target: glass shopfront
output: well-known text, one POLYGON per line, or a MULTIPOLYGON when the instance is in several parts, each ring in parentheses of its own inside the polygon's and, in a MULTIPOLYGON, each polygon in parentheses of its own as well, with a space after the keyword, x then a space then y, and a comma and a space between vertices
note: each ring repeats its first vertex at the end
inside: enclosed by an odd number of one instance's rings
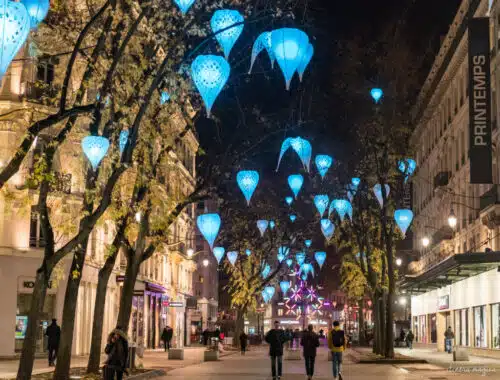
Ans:
POLYGON ((468 335, 469 330, 468 309, 464 309, 460 310, 455 310, 455 327, 454 331, 455 333, 455 341, 457 345, 462 346, 469 346, 469 333, 468 335))
POLYGON ((474 307, 474 343, 475 347, 482 348, 487 348, 486 322, 486 307, 484 306, 474 307))
POLYGON ((492 348, 495 349, 500 349, 500 304, 494 304, 491 306, 492 324, 491 323, 492 330, 492 348))

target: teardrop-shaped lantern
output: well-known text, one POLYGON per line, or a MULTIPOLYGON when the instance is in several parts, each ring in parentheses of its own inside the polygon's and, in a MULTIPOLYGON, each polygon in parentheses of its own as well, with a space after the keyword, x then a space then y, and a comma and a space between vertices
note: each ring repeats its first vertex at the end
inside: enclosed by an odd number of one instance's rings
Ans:
POLYGON ((24 44, 28 36, 30 29, 30 16, 25 6, 21 3, 5 0, 0 0, 0 41, 1 45, 0 58, 0 81, 6 72, 10 64, 23 44, 24 44))
POLYGON ((375 102, 377 104, 383 95, 383 93, 382 89, 378 88, 372 88, 370 92, 370 94, 375 102))
POLYGON ((314 275, 314 269, 311 263, 304 263, 300 266, 299 273, 301 273, 307 277, 310 273, 313 277, 314 275))
POLYGON ((399 209, 394 211, 394 218, 396 222, 404 237, 406 236, 406 232, 410 225, 413 219, 413 212, 409 209, 399 209))
POLYGON ((26 8, 30 17, 30 25, 31 29, 35 29, 39 24, 40 22, 44 20, 48 13, 50 6, 49 0, 21 0, 21 2, 26 8))
POLYGON ((306 52, 301 61, 301 62, 298 67, 297 72, 298 72, 300 81, 302 82, 303 76, 304 73, 312 58, 314 54, 314 48, 312 44, 308 44, 308 46, 306 52))
POLYGON ((128 140, 129 134, 129 130, 127 129, 125 129, 121 131, 119 135, 119 148, 120 154, 123 154, 124 151, 128 140))
POLYGON ((315 259, 318 264, 320 268, 321 269, 326 259, 326 252, 322 251, 318 251, 320 252, 315 252, 315 259))
MULTIPOLYGON (((382 187, 380 184, 376 184, 373 188, 373 191, 379 203, 380 207, 383 207, 383 202, 382 187)), ((388 197, 390 192, 390 188, 388 184, 385 184, 385 188, 386 198, 388 197)))
POLYGON ((289 268, 293 265, 293 259, 289 258, 287 260, 286 258, 286 263, 289 268))
POLYGON ((330 240, 334 233, 335 229, 335 227, 333 223, 328 219, 322 219, 320 224, 321 226, 321 230, 323 234, 327 240, 330 240))
POLYGON ((275 289, 274 286, 266 286, 264 289, 264 290, 267 294, 270 301, 272 299, 275 293, 275 289))
POLYGON ((213 249, 213 245, 216 238, 218 234, 221 224, 221 220, 218 214, 212 213, 214 214, 202 214, 197 217, 197 225, 200 231, 208 243, 211 249, 213 249))
POLYGON ((229 262, 234 266, 238 258, 238 252, 236 251, 229 251, 226 256, 227 256, 229 262))
POLYGON ((269 228, 272 230, 275 228, 276 224, 274 220, 271 220, 269 223, 269 228))
POLYGON ((288 177, 288 184, 295 196, 296 199, 303 184, 304 180, 303 176, 300 174, 293 174, 288 177))
POLYGON ((213 249, 213 253, 216 259, 218 264, 220 264, 221 261, 224 256, 225 252, 225 249, 222 247, 214 247, 213 249))
POLYGON ((247 205, 249 205, 252 196, 259 182, 259 173, 255 171, 241 171, 237 173, 237 183, 245 197, 247 201, 247 205))
POLYGON ((306 254, 304 252, 300 252, 295 255, 297 264, 300 266, 305 262, 306 254))
POLYGON ((289 217, 289 218, 292 223, 295 222, 295 221, 297 217, 295 214, 291 214, 289 217))
POLYGON ((191 66, 191 75, 195 85, 200 93, 205 105, 207 112, 207 114, 210 118, 211 109, 217 97, 220 93, 229 78, 230 72, 230 65, 223 57, 212 55, 199 55, 193 62, 191 66))
POLYGON ((312 240, 308 240, 310 239, 306 240, 305 241, 305 246, 309 248, 309 246, 310 248, 312 244, 312 240))
POLYGON ((322 218, 329 204, 329 199, 328 195, 327 195, 321 194, 323 195, 316 195, 314 198, 314 204, 320 215, 322 218))
POLYGON ((275 57, 272 49, 271 32, 263 32, 257 39, 254 43, 252 50, 251 61, 250 68, 248 74, 251 74, 255 60, 262 50, 266 49, 271 62, 271 67, 274 68, 275 57))
POLYGON ((278 248, 278 251, 277 258, 280 264, 286 257, 287 257, 290 250, 289 248, 285 246, 282 246, 278 248))
POLYGON ((405 158, 407 159, 401 160, 399 161, 398 165, 398 169, 399 169, 401 173, 405 175, 405 182, 407 181, 409 177, 411 177, 414 172, 416 168, 416 161, 410 158, 405 158))
POLYGON ((95 170, 105 156, 109 148, 109 141, 107 138, 100 136, 88 136, 82 139, 82 148, 84 153, 90 162, 93 169, 95 170))
POLYGON ((331 156, 327 155, 317 155, 315 159, 315 163, 318 171, 322 179, 324 177, 331 166, 333 162, 333 160, 331 156))
POLYGON ((268 227, 269 222, 266 220, 258 220, 257 222, 257 226, 260 232, 261 236, 262 238, 264 234, 268 227))
POLYGON ((263 279, 267 278, 271 271, 271 269, 270 265, 266 263, 261 273, 263 279))
POLYGON ((174 1, 177 5, 181 11, 183 15, 187 13, 187 12, 193 4, 194 4, 195 0, 174 0, 174 1))
POLYGON ((296 152, 300 159, 305 169, 308 173, 310 170, 310 164, 312 153, 312 147, 309 141, 304 139, 300 137, 290 139, 290 145, 295 152, 296 152))
POLYGON ((285 202, 290 206, 293 202, 293 197, 288 196, 286 197, 285 198, 285 202))
POLYGON ((251 251, 250 249, 246 249, 245 252, 246 256, 250 256, 252 252, 251 251))
POLYGON ((160 104, 163 105, 169 101, 170 100, 170 96, 168 92, 165 90, 164 89, 161 93, 160 98, 160 104))
POLYGON ((288 281, 281 281, 280 283, 280 287, 283 294, 283 295, 287 295, 286 294, 290 288, 290 282, 288 281))
POLYGON ((353 177, 351 180, 351 184, 347 186, 347 195, 350 201, 352 202, 353 199, 357 192, 359 186, 361 182, 361 179, 357 177, 353 177))
POLYGON ((329 217, 333 211, 334 210, 336 211, 342 221, 344 220, 345 216, 348 212, 348 211, 350 204, 351 203, 346 200, 342 199, 334 199, 330 205, 329 212, 329 217))
POLYGON ((263 299, 265 303, 267 303, 271 300, 270 299, 266 291, 264 290, 262 290, 261 294, 263 299))
POLYGON ((237 10, 222 9, 214 12, 210 23, 212 31, 224 52, 226 59, 228 59, 231 50, 243 31, 243 26, 244 18, 237 10), (222 30, 225 30, 219 33, 217 33, 222 30), (234 28, 230 26, 235 25, 234 28))
POLYGON ((283 74, 286 82, 286 89, 289 91, 291 79, 302 61, 303 57, 306 53, 309 42, 308 36, 301 30, 293 28, 283 28, 272 31, 271 37, 273 52, 283 74))

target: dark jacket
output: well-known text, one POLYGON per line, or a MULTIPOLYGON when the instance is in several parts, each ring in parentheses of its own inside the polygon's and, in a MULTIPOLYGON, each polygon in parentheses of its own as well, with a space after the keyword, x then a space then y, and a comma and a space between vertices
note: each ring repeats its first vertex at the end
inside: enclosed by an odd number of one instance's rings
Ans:
POLYGON ((304 331, 302 335, 301 341, 300 343, 302 347, 303 345, 303 353, 304 357, 315 357, 316 355, 317 348, 320 344, 318 335, 312 331, 304 331))
POLYGON ((105 348, 105 353, 109 355, 106 361, 106 366, 122 372, 126 369, 127 365, 128 353, 128 340, 126 335, 120 330, 114 330, 112 334, 118 334, 119 338, 114 341, 108 340, 108 343, 105 348))
POLYGON ((247 346, 248 336, 243 332, 242 332, 239 337, 241 347, 245 347, 247 346))
POLYGON ((55 323, 53 323, 47 327, 45 334, 48 338, 48 347, 53 348, 57 348, 59 345, 61 330, 59 326, 55 323))
POLYGON ((406 341, 411 342, 413 342, 414 338, 414 333, 413 335, 412 331, 409 331, 406 335, 406 341))
POLYGON ((283 356, 283 344, 287 341, 286 336, 284 331, 279 329, 272 329, 265 335, 265 340, 269 345, 269 356, 283 356))
POLYGON ((169 327, 167 327, 166 330, 165 338, 164 340, 162 335, 162 339, 165 341, 169 341, 172 340, 173 336, 173 329, 169 327))

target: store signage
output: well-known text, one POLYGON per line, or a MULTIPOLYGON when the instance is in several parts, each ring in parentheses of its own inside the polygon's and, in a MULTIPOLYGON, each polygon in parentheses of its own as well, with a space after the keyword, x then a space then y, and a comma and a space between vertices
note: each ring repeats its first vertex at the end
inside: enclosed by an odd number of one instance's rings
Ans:
POLYGON ((26 332, 28 320, 28 316, 18 316, 20 315, 16 316, 15 339, 25 339, 26 332))
POLYGON ((444 310, 449 309, 449 295, 445 295, 438 298, 438 310, 444 310))
POLYGON ((481 184, 488 184, 492 183, 492 147, 491 124, 491 84, 490 51, 490 40, 489 36, 490 30, 490 22, 489 17, 482 17, 480 18, 471 18, 468 25, 469 33, 469 145, 470 171, 470 183, 481 184))
MULTIPOLYGON (((35 281, 33 281, 27 280, 29 281, 23 281, 23 287, 29 289, 33 289, 35 286, 35 281)), ((48 281, 48 289, 52 289, 52 281, 48 281)))
POLYGON ((165 306, 172 307, 184 307, 184 303, 181 301, 171 301, 165 306))
POLYGON ((300 325, 300 321, 294 320, 282 320, 280 323, 280 324, 285 325, 300 325))
POLYGON ((186 308, 189 309, 197 309, 197 298, 193 297, 188 297, 186 301, 186 308))

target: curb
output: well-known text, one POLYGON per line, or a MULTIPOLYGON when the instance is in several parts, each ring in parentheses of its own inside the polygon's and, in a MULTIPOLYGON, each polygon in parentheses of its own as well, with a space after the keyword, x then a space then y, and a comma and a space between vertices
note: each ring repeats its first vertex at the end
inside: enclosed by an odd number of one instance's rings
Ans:
POLYGON ((166 376, 167 372, 164 370, 152 370, 140 374, 129 376, 128 375, 127 379, 137 379, 135 380, 149 379, 162 376, 166 376))

